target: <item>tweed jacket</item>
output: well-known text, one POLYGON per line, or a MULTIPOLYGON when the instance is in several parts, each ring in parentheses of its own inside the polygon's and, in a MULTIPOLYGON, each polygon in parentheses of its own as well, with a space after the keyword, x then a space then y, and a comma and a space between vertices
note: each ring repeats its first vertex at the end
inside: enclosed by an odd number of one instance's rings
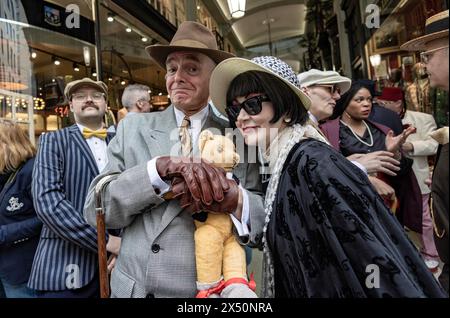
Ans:
MULTIPOLYGON (((165 111, 126 117, 119 124, 116 136, 108 147, 108 165, 103 173, 96 178, 91 185, 85 207, 85 217, 90 224, 95 225, 95 186, 106 176, 116 176, 104 189, 103 200, 107 228, 123 228, 121 249, 111 279, 111 297, 194 297, 196 293, 196 273, 194 243, 194 223, 191 215, 182 211, 177 200, 164 201, 155 191, 151 184, 147 170, 148 161, 158 156, 179 155, 181 146, 173 106, 169 106, 165 111)), ((254 243, 261 240, 262 228, 264 221, 263 201, 258 162, 246 163, 242 157, 241 162, 233 172, 240 180, 241 184, 247 191, 250 208, 250 224, 251 232, 247 242, 254 243)), ((214 114, 210 107, 208 117, 202 129, 208 128, 223 132, 228 123, 214 114)), ((194 145, 194 153, 198 147, 194 145)))

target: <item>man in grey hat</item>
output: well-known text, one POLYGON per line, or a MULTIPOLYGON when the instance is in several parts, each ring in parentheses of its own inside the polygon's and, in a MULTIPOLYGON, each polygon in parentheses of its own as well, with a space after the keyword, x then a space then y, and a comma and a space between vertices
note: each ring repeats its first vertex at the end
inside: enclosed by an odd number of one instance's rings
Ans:
MULTIPOLYGON (((77 124, 54 132, 41 135, 33 173, 32 192, 36 211, 43 224, 40 241, 35 256, 28 285, 31 288, 37 290, 38 297, 51 298, 82 298, 99 296, 99 286, 97 252, 97 235, 96 228, 88 224, 83 217, 83 208, 89 184, 107 164, 106 148, 112 136, 108 136, 105 129, 102 129, 107 99, 107 87, 102 81, 94 81, 88 77, 68 83, 65 89, 65 95, 69 101, 70 108, 77 124)), ((107 250, 116 255, 120 252, 120 238, 110 235, 107 239, 107 250)))
MULTIPOLYGON (((106 226, 110 228, 124 228, 121 250, 111 280, 111 296, 124 298, 137 297, 194 297, 202 287, 196 285, 196 273, 193 212, 204 210, 222 213, 230 213, 242 244, 260 240, 264 218, 264 212, 258 164, 241 162, 233 171, 240 183, 225 178, 225 172, 193 157, 199 155, 198 138, 201 131, 208 128, 222 133, 229 123, 213 113, 209 104, 209 79, 217 63, 234 55, 217 49, 215 37, 211 31, 199 23, 188 21, 181 24, 169 45, 155 45, 145 48, 156 65, 166 70, 166 85, 172 104, 165 111, 125 117, 119 124, 117 134, 108 148, 109 164, 105 171, 92 182, 85 207, 85 216, 90 224, 95 224, 95 210, 94 189, 99 182, 105 182, 104 197, 106 226), (174 189, 171 185, 176 177, 184 183, 195 200, 188 208, 189 212, 181 207, 178 198, 172 199, 165 194, 174 189)), ((252 296, 245 293, 246 284, 230 284, 220 293, 221 297, 233 297, 252 296)), ((240 157, 248 159, 248 154, 240 157)))
MULTIPOLYGON (((310 122, 321 132, 319 127, 319 123, 325 121, 331 116, 336 105, 336 101, 340 99, 341 95, 348 91, 351 85, 351 80, 334 71, 322 71, 315 69, 301 73, 297 76, 299 81, 301 90, 311 99, 311 105, 309 111, 310 122)), ((392 157, 392 154, 386 151, 379 151, 367 154, 355 154, 347 158, 355 165, 368 174, 379 172, 383 172, 392 175, 399 170, 398 166, 399 162, 392 157)), ((374 183, 374 185, 380 192, 382 187, 386 191, 387 187, 381 184, 376 180, 369 178, 374 183)))
MULTIPOLYGON (((439 280, 442 286, 449 292, 449 263, 450 259, 449 252, 449 186, 448 182, 449 178, 449 129, 448 126, 437 130, 430 135, 439 142, 439 146, 433 174, 431 187, 433 203, 432 208, 432 214, 435 228, 434 237, 439 256, 444 264, 439 280)), ((426 20, 425 31, 425 35, 409 41, 401 46, 401 50, 414 51, 422 51, 421 56, 421 61, 425 66, 430 79, 430 86, 441 88, 448 92, 449 90, 449 10, 446 10, 430 17, 426 20)))

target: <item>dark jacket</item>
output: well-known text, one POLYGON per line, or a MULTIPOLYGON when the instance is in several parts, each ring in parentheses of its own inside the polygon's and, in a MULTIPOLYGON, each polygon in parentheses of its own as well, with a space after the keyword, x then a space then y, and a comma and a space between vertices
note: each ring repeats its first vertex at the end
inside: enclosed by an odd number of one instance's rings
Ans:
POLYGON ((310 139, 299 142, 291 150, 283 166, 266 234, 267 244, 272 253, 274 269, 275 298, 382 298, 399 297, 406 298, 431 297, 442 298, 446 296, 399 223, 383 203, 381 198, 374 190, 364 173, 325 143, 310 139), (370 273, 376 270, 380 286, 370 286, 373 277, 370 273))
POLYGON ((433 209, 433 218, 435 226, 434 237, 434 241, 439 254, 440 259, 447 264, 449 263, 449 186, 449 145, 448 143, 444 145, 440 145, 437 155, 437 159, 433 173, 432 185, 433 209))
POLYGON ((42 222, 38 218, 34 209, 31 191, 32 172, 34 163, 34 158, 27 161, 17 172, 12 180, 4 185, 3 189, 0 193, 0 276, 10 284, 21 284, 27 282, 29 277, 42 226, 42 222))
POLYGON ((394 112, 379 105, 374 102, 372 108, 369 118, 372 122, 378 123, 388 127, 393 130, 395 136, 401 134, 403 130, 402 122, 400 116, 394 112))
MULTIPOLYGON (((42 135, 39 142, 39 148, 33 173, 32 193, 37 214, 44 224, 28 284, 29 288, 41 291, 61 291, 69 289, 69 286, 77 289, 87 285, 95 278, 98 270, 97 237, 96 228, 88 224, 83 217, 83 208, 90 183, 99 172, 96 162, 87 142, 83 137, 77 124, 60 130, 42 135), (65 280, 72 277, 73 273, 79 274, 78 279, 68 285, 65 280), (46 270, 49 265, 51 263, 51 270, 46 270)), ((108 135, 107 144, 112 136, 108 135)))
MULTIPOLYGON (((422 233, 422 200, 420 188, 414 173, 410 167, 409 169, 401 174, 398 173, 396 177, 389 178, 391 186, 394 188, 399 204, 399 210, 395 213, 401 224, 418 233, 422 233)), ((321 129, 334 148, 340 151, 339 120, 339 118, 329 121, 320 126, 321 129)), ((380 124, 370 121, 369 122, 374 126, 385 134, 388 134, 389 128, 380 124)))

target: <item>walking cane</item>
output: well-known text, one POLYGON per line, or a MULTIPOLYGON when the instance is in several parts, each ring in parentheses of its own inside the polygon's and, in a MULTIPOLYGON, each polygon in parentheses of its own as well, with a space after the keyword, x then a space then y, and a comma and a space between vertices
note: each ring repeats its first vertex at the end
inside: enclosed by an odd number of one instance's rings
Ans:
POLYGON ((108 273, 107 264, 106 236, 105 217, 105 213, 102 204, 102 194, 105 187, 116 175, 110 175, 100 180, 95 189, 96 212, 97 234, 98 256, 99 268, 100 290, 100 298, 109 298, 110 294, 108 273))

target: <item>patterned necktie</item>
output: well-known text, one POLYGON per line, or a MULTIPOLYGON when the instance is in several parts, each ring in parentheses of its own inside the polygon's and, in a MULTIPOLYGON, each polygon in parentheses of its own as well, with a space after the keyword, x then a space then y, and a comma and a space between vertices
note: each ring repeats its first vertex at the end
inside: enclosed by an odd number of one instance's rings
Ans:
POLYGON ((189 156, 192 150, 192 146, 191 137, 189 132, 190 122, 189 118, 185 115, 181 124, 179 132, 180 137, 181 145, 182 156, 187 157, 189 156))
POLYGON ((107 131, 106 129, 102 129, 94 131, 93 131, 88 128, 83 128, 82 136, 86 139, 93 137, 97 137, 104 140, 107 136, 107 131))

